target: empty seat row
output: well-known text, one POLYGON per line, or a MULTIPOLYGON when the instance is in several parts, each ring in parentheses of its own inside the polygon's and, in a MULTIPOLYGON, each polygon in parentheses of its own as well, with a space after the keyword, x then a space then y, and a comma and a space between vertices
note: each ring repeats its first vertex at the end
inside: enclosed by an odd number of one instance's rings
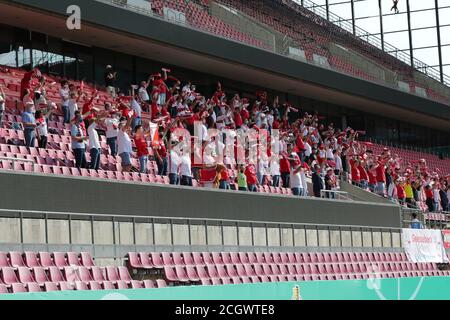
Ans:
POLYGON ((69 266, 80 266, 89 267, 96 266, 92 257, 88 252, 77 253, 75 252, 55 252, 51 253, 47 252, 41 252, 37 253, 28 251, 23 253, 19 252, 0 252, 0 268, 7 267, 14 267, 12 268, 23 267, 33 268, 36 267, 42 267, 46 268, 51 267, 57 267, 61 268, 69 266))
POLYGON ((10 287, 0 283, 0 294, 9 293, 41 292, 76 290, 106 290, 139 289, 162 288, 167 286, 167 283, 163 280, 157 280, 156 283, 151 280, 137 281, 139 280, 133 280, 129 282, 123 281, 118 281, 114 282, 108 281, 99 282, 95 281, 91 281, 87 283, 82 281, 68 282, 46 282, 42 284, 34 283, 29 283, 25 284, 19 283, 13 283, 10 287))
POLYGON ((33 283, 44 284, 47 282, 52 282, 56 283, 63 282, 67 282, 72 283, 77 281, 81 281, 87 283, 94 281, 100 282, 109 281, 114 283, 118 281, 124 281, 131 284, 132 279, 126 267, 117 267, 109 266, 104 268, 95 266, 89 268, 81 266, 79 267, 63 267, 62 269, 52 266, 47 269, 40 267, 35 267, 31 268, 25 267, 18 267, 16 271, 13 267, 4 267, 0 269, 0 283, 9 286, 15 283, 20 283, 24 284, 33 283))
POLYGON ((360 262, 388 262, 393 261, 404 262, 408 261, 404 253, 390 253, 368 252, 364 253, 356 252, 298 253, 270 252, 194 252, 189 252, 135 253, 131 252, 127 254, 129 267, 137 269, 144 269, 163 268, 164 266, 205 265, 244 264, 289 264, 312 263, 360 262))
MULTIPOLYGON (((336 275, 359 274, 374 274, 382 272, 435 272, 439 271, 434 264, 423 264, 423 268, 417 268, 415 264, 409 263, 391 262, 374 264, 368 263, 344 263, 322 264, 290 264, 286 265, 282 264, 236 264, 218 265, 196 266, 165 266, 164 271, 165 275, 169 281, 192 282, 197 282, 203 279, 228 278, 238 277, 287 276, 316 275, 336 275)), ((443 271, 445 275, 450 275, 449 271, 443 271)))

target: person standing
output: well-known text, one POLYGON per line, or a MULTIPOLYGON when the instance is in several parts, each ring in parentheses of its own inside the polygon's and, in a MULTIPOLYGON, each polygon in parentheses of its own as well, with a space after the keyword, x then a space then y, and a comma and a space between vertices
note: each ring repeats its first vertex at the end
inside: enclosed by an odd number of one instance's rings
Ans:
POLYGON ((71 123, 70 122, 69 111, 68 107, 69 103, 70 95, 69 83, 65 80, 64 79, 61 83, 61 87, 59 91, 60 96, 61 98, 62 104, 63 120, 65 124, 71 123))
POLYGON ((111 106, 109 103, 105 103, 105 110, 113 113, 105 120, 106 132, 107 145, 108 145, 110 149, 110 153, 112 157, 116 157, 117 153, 117 138, 119 130, 119 113, 116 111, 111 111, 111 106))
POLYGON ((48 127, 47 122, 49 118, 53 111, 54 110, 56 109, 56 105, 53 103, 49 103, 49 107, 46 112, 45 115, 43 110, 38 110, 35 115, 36 121, 36 127, 38 143, 38 147, 44 149, 46 148, 48 139, 48 127))
POLYGON ((312 173, 313 192, 315 197, 320 198, 321 196, 321 190, 325 189, 324 188, 323 181, 320 175, 320 167, 317 163, 314 167, 313 174, 312 173))
POLYGON ((2 122, 3 120, 3 116, 5 111, 5 106, 6 96, 2 87, 0 87, 0 128, 4 127, 2 122))
POLYGON ((130 172, 132 168, 131 156, 132 150, 132 142, 129 134, 131 129, 131 118, 127 120, 126 118, 122 118, 119 124, 119 129, 117 137, 118 153, 122 161, 121 160, 122 172, 130 172))
POLYGON ((82 168, 86 168, 87 164, 85 153, 86 145, 85 145, 88 138, 83 127, 83 117, 78 110, 77 112, 76 110, 74 119, 72 121, 71 135, 72 141, 71 145, 75 156, 76 167, 79 169, 82 168))
POLYGON ((93 117, 88 119, 88 129, 89 145, 91 161, 90 165, 90 169, 95 170, 99 170, 100 165, 101 147, 99 136, 97 131, 98 127, 98 123, 103 119, 100 117, 93 117))
POLYGON ((24 129, 25 145, 27 147, 33 147, 35 146, 36 128, 36 120, 34 114, 34 105, 32 102, 28 102, 25 106, 25 111, 22 115, 22 121, 24 129))
POLYGON ((107 91, 111 96, 114 100, 116 97, 116 92, 115 83, 117 76, 117 72, 114 71, 111 65, 107 65, 106 68, 104 75, 105 80, 105 84, 107 91))
POLYGON ((149 154, 147 140, 150 135, 150 132, 144 132, 143 126, 140 124, 135 127, 134 132, 134 139, 135 145, 137 149, 137 156, 139 160, 140 166, 140 173, 145 174, 149 173, 148 172, 148 165, 147 167, 149 154))

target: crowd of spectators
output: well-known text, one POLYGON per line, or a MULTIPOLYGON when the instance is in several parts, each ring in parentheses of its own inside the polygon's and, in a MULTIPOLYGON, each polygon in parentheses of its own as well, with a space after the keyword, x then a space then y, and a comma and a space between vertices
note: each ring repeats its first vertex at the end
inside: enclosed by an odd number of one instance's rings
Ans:
MULTIPOLYGON (((217 83, 215 94, 210 97, 203 96, 191 82, 183 82, 173 76, 171 70, 165 69, 151 75, 138 85, 131 85, 128 96, 118 92, 115 87, 116 72, 108 65, 105 72, 105 84, 113 102, 105 102, 104 106, 93 106, 99 91, 87 91, 83 82, 77 86, 65 80, 61 82, 60 95, 62 103, 58 106, 47 98, 45 77, 36 69, 26 73, 21 81, 21 97, 24 107, 22 118, 26 147, 35 146, 36 140, 40 148, 46 148, 47 121, 55 111, 63 115, 63 121, 71 126, 72 147, 77 167, 98 170, 101 151, 99 132, 106 135, 110 155, 120 157, 122 170, 129 172, 135 170, 146 174, 149 157, 157 163, 159 175, 168 176, 171 184, 193 186, 193 179, 199 180, 212 187, 254 192, 261 185, 290 188, 295 196, 333 197, 341 179, 367 190, 411 208, 416 208, 420 202, 426 203, 429 212, 448 211, 449 177, 432 170, 423 158, 414 163, 406 163, 387 148, 377 155, 373 150, 371 143, 359 140, 366 133, 349 127, 341 129, 330 123, 318 114, 310 114, 287 102, 282 103, 278 97, 270 99, 265 91, 258 91, 252 99, 236 94, 232 96, 227 94, 221 83, 217 83), (267 148, 267 157, 259 156, 256 162, 239 163, 224 156, 222 163, 195 164, 192 153, 186 157, 175 150, 187 142, 172 138, 173 131, 183 128, 194 137, 195 126, 200 123, 199 137, 203 153, 211 139, 214 143, 214 152, 224 154, 227 142, 223 136, 225 130, 256 131, 266 130, 270 134, 274 129, 279 131, 279 152, 272 152, 271 148, 267 148), (135 156, 139 159, 139 168, 133 168, 131 159, 135 156), (208 137, 208 129, 215 129, 220 133, 214 137, 208 137), (90 164, 86 160, 86 152, 90 153, 90 164), (313 188, 307 188, 310 180, 313 188)), ((5 94, 0 90, 0 118, 4 109, 5 94)))

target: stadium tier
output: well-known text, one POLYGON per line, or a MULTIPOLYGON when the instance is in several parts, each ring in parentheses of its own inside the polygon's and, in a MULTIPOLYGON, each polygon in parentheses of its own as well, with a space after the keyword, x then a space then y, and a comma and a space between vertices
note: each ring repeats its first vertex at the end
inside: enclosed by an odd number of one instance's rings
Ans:
POLYGON ((305 253, 267 252, 180 252, 127 253, 127 266, 114 267, 110 266, 102 267, 96 265, 89 253, 61 252, 23 252, 0 252, 0 293, 9 293, 78 290, 100 290, 158 288, 183 285, 217 285, 270 282, 367 279, 371 277, 388 278, 434 276, 450 276, 450 271, 439 270, 435 263, 410 263, 404 253, 372 252, 313 252, 305 253), (129 270, 139 272, 131 277, 129 270), (150 279, 142 280, 145 276, 150 279))
MULTIPOLYGON (((0 168, 9 170, 110 179, 148 183, 156 183, 171 184, 169 172, 162 172, 151 141, 146 141, 146 152, 152 161, 146 161, 146 168, 141 168, 139 158, 143 151, 136 148, 136 138, 132 142, 134 151, 130 160, 135 171, 122 169, 122 159, 112 154, 105 135, 98 136, 99 159, 97 167, 92 167, 91 152, 86 153, 86 163, 80 166, 76 158, 71 130, 75 125, 64 120, 62 107, 52 110, 46 121, 46 145, 36 149, 38 142, 28 146, 24 132, 24 122, 21 116, 24 102, 20 98, 21 81, 26 77, 24 70, 3 67, 0 74, 0 81, 4 84, 5 110, 0 131, 0 168)), ((354 135, 349 137, 344 141, 340 130, 329 127, 331 134, 321 136, 312 132, 304 138, 298 137, 295 143, 294 154, 303 163, 304 179, 300 189, 308 190, 306 179, 311 176, 317 163, 323 172, 328 168, 332 169, 333 185, 325 188, 331 190, 338 190, 338 181, 334 175, 340 176, 345 166, 356 167, 349 170, 351 181, 365 189, 393 199, 398 199, 403 204, 402 196, 389 195, 388 185, 377 191, 372 186, 386 178, 377 176, 373 155, 383 156, 384 165, 391 170, 391 175, 395 180, 402 178, 406 179, 417 172, 423 180, 422 185, 440 178, 441 188, 446 193, 445 178, 450 172, 450 159, 441 160, 434 155, 393 148, 387 151, 386 146, 357 142, 354 135), (343 164, 341 156, 348 157, 349 164, 343 164), (356 164, 354 160, 365 161, 362 165, 356 164), (355 159, 357 153, 361 158, 355 159), (341 150, 336 154, 337 147, 341 150), (320 145, 318 139, 323 139, 320 145)), ((260 192, 292 195, 299 186, 290 185, 285 179, 280 179, 281 173, 289 172, 292 163, 286 163, 283 168, 279 167, 275 173, 262 173, 259 167, 255 169, 259 182, 255 189, 260 192)), ((171 110, 171 119, 176 120, 177 113, 188 113, 187 127, 197 116, 193 106, 188 106, 190 98, 185 90, 183 96, 186 104, 182 105, 172 97, 160 111, 162 105, 152 104, 152 113, 146 113, 139 106, 138 114, 128 117, 136 119, 141 123, 143 118, 149 121, 164 115, 165 110, 171 110)), ((95 110, 98 116, 106 104, 111 104, 115 101, 105 92, 99 92, 88 84, 73 81, 72 85, 86 98, 73 100, 73 106, 77 107, 77 101, 83 102, 83 111, 95 110)), ((414 207, 424 211, 448 211, 445 199, 434 201, 433 207, 426 204, 426 189, 415 187, 416 193, 414 207)), ((61 86, 56 82, 62 79, 47 76, 43 86, 47 99, 62 106, 61 86)), ((299 129, 286 123, 280 122, 275 118, 269 123, 257 113, 247 119, 254 122, 256 126, 292 130, 299 136, 299 129)), ((236 190, 243 186, 238 183, 239 169, 237 165, 230 163, 222 174, 227 176, 225 180, 227 188, 236 190)), ((227 122, 226 128, 236 128, 236 121, 242 121, 242 116, 248 116, 245 105, 241 111, 234 110, 230 113, 220 115, 222 126, 227 122)), ((213 169, 212 174, 201 171, 199 176, 194 177, 189 173, 192 186, 206 185, 214 179, 215 174, 213 169)), ((300 130, 309 130, 307 125, 311 118, 307 113, 300 125, 300 130)), ((126 106, 120 112, 123 116, 127 116, 131 106, 119 101, 119 107, 126 106)), ((105 130, 107 125, 103 122, 98 125, 97 129, 105 130)), ((215 123, 209 126, 219 127, 218 119, 210 118, 215 123)), ((223 95, 221 87, 212 98, 217 99, 218 94, 223 95)), ((254 176, 246 170, 246 179, 250 180, 254 176)), ((161 125, 170 128, 169 120, 165 120, 161 125)), ((47 106, 41 103, 38 107, 48 111, 47 106)), ((281 156, 292 162, 287 153, 281 156)), ((411 176, 410 182, 420 181, 411 176)), ((85 122, 84 130, 90 125, 85 122)), ((159 94, 153 89, 153 96, 159 94)), ((164 150, 169 149, 169 145, 165 145, 164 150)), ((120 130, 114 129, 114 135, 120 130)), ((314 196, 323 196, 316 192, 314 196)), ((254 188, 247 183, 249 189, 254 188)))

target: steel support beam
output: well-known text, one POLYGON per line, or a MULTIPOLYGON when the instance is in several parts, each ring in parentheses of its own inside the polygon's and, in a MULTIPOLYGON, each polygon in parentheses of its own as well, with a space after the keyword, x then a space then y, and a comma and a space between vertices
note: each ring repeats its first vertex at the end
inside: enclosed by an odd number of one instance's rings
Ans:
POLYGON ((409 39, 410 55, 410 63, 413 68, 414 66, 414 60, 413 45, 412 36, 411 23, 410 4, 410 0, 406 0, 407 8, 407 12, 408 30, 409 39))
POLYGON ((441 39, 440 28, 439 9, 439 0, 435 0, 435 8, 436 20, 437 38, 439 63, 440 79, 441 83, 444 83, 443 62, 442 53, 441 39))
POLYGON ((380 30, 381 40, 382 50, 385 51, 384 38, 384 32, 383 19, 382 4, 382 0, 378 0, 379 4, 379 16, 380 30))

